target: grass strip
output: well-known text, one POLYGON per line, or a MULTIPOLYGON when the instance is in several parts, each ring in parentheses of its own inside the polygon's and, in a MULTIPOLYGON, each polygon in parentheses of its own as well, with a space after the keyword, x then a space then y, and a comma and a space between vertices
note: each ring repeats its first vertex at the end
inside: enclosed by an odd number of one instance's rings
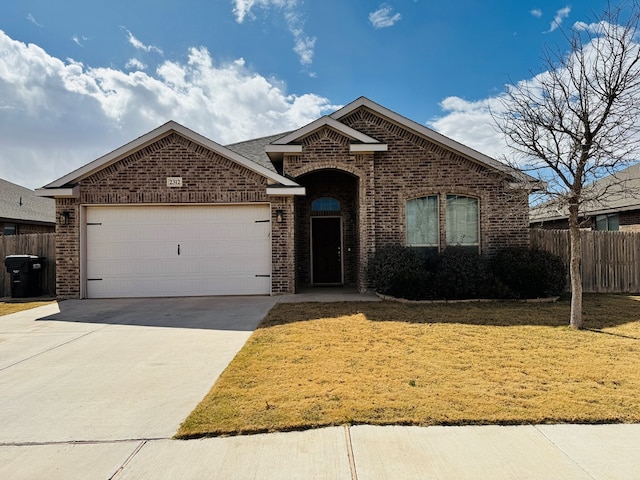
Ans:
POLYGON ((28 301, 24 302, 16 301, 9 302, 0 302, 0 316, 18 312, 46 305, 54 302, 52 301, 28 301))

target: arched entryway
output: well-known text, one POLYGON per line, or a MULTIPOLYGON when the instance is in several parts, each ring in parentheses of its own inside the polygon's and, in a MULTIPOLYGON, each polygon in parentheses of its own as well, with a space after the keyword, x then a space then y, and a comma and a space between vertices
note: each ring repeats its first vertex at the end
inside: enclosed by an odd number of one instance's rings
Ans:
POLYGON ((351 174, 336 169, 324 169, 300 176, 295 180, 306 189, 306 195, 295 199, 296 233, 296 285, 297 289, 313 286, 343 286, 357 287, 358 257, 358 178, 351 174))

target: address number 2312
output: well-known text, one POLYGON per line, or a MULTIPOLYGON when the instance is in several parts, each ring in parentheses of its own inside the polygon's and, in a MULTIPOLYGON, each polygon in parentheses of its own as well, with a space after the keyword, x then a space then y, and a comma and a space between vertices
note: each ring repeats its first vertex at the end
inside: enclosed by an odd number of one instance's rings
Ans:
POLYGON ((167 187, 182 187, 182 177, 167 177, 167 187))

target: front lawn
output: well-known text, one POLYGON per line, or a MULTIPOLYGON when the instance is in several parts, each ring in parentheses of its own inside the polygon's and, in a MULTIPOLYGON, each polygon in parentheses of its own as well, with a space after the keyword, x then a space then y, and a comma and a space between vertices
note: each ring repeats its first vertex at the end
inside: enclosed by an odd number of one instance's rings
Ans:
POLYGON ((278 304, 270 313, 195 410, 188 416, 177 434, 178 438, 300 429, 343 424, 386 424, 429 425, 640 422, 640 297, 626 296, 585 295, 585 330, 575 331, 568 327, 569 301, 547 304, 507 302, 409 305, 391 302, 372 303, 278 304))
POLYGON ((9 302, 0 302, 0 316, 5 315, 46 305, 54 302, 52 301, 18 301, 14 300, 9 302))

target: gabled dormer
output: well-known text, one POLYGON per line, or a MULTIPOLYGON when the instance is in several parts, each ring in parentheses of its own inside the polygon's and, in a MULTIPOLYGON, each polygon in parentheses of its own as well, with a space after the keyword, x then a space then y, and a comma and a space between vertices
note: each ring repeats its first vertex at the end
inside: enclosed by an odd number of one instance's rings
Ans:
POLYGON ((283 157, 288 154, 301 154, 303 151, 303 144, 305 139, 323 130, 328 130, 349 140, 349 152, 353 154, 360 153, 368 153, 382 151, 387 151, 388 146, 384 143, 344 124, 336 120, 330 116, 324 116, 288 134, 265 146, 265 151, 278 171, 281 171, 280 167, 283 161, 283 157))

